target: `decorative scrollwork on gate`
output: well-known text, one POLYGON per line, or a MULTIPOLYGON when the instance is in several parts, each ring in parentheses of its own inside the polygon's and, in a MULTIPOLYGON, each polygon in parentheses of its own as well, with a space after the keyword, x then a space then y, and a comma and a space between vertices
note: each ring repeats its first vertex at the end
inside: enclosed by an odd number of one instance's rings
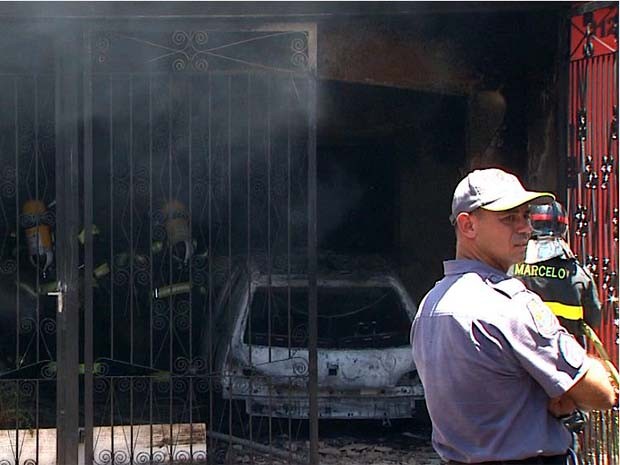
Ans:
POLYGON ((191 366, 191 370, 195 373, 202 373, 206 370, 207 366, 207 363, 205 359, 201 357, 195 357, 192 359, 191 366))
POLYGON ((213 454, 214 456, 214 462, 217 463, 225 463, 226 461, 226 448, 220 447, 218 448, 217 448, 213 454))
POLYGON ((306 69, 308 65, 308 49, 307 34, 303 34, 306 36, 303 38, 299 37, 295 38, 291 41, 291 47, 293 54, 291 58, 291 62, 293 66, 297 68, 306 69))
POLYGON ((42 366, 41 370, 41 374, 42 378, 46 379, 50 379, 55 377, 57 372, 56 362, 49 362, 42 366))
POLYGON ((179 450, 174 453, 173 460, 181 462, 188 462, 192 457, 189 451, 185 450, 179 450))
POLYGON ((146 167, 140 166, 135 171, 133 179, 134 193, 141 197, 147 198, 150 192, 149 179, 148 170, 146 167))
POLYGON ((209 392, 209 379, 204 378, 200 378, 197 382, 194 383, 194 388, 197 393, 204 394, 209 392))
POLYGON ((94 368, 94 372, 95 376, 106 376, 108 375, 110 371, 110 367, 109 363, 101 361, 100 361, 95 364, 94 368))
POLYGON ((151 463, 151 455, 149 452, 143 451, 141 452, 140 452, 134 457, 134 461, 139 464, 147 464, 151 463))
POLYGON ((295 327, 292 332, 292 339, 293 343, 299 346, 303 346, 306 342, 308 337, 308 333, 307 328, 305 324, 300 324, 295 327))
POLYGON ((28 334, 32 332, 33 332, 36 327, 36 320, 33 318, 22 318, 20 322, 20 334, 28 334))
POLYGON ((109 37, 101 35, 97 38, 94 43, 94 48, 96 52, 97 56, 96 58, 97 62, 101 63, 105 63, 107 59, 107 55, 109 51, 110 47, 110 41, 109 37))
POLYGON ((32 397, 35 391, 35 383, 32 381, 25 381, 19 383, 19 392, 21 396, 28 397, 32 397))
POLYGON ((189 65, 197 71, 203 72, 207 70, 209 65, 204 54, 206 50, 205 47, 208 41, 209 35, 204 31, 193 31, 189 32, 181 31, 175 31, 172 35, 172 42, 177 47, 176 54, 179 55, 173 62, 172 66, 174 71, 184 71, 189 65))
POLYGON ((238 395, 248 394, 250 390, 250 386, 249 379, 245 377, 235 377, 232 381, 231 386, 232 390, 238 395))
POLYGON ((125 393, 123 392, 128 392, 131 390, 133 382, 128 378, 126 377, 121 377, 115 385, 118 390, 118 392, 125 393))
POLYGON ((167 328, 168 324, 168 320, 167 316, 157 315, 153 317, 152 324, 153 329, 158 331, 162 331, 167 328))
POLYGON ((114 463, 117 464, 123 464, 129 463, 129 456, 127 451, 123 450, 119 450, 114 452, 114 463))
POLYGON ((177 357, 174 362, 174 371, 177 373, 182 374, 187 372, 189 368, 190 364, 188 358, 184 357, 177 357))
POLYGON ((301 358, 298 358, 294 361, 293 366, 293 372, 297 375, 299 376, 304 375, 308 373, 308 363, 306 359, 301 358))
POLYGON ((163 224, 163 220, 159 221, 156 215, 152 230, 153 239, 157 241, 162 241, 166 239, 166 232, 165 228, 163 224))
POLYGON ((111 32, 100 33, 93 39, 94 63, 99 66, 123 65, 132 67, 141 66, 155 67, 176 73, 181 72, 205 73, 213 69, 234 67, 298 71, 306 71, 309 65, 308 33, 300 31, 236 31, 176 30, 171 32, 147 32, 140 35, 111 32), (127 61, 126 53, 116 55, 116 51, 130 48, 137 49, 133 56, 143 56, 143 62, 127 61))
POLYGON ((39 224, 43 224, 51 226, 54 226, 55 222, 55 215, 51 210, 47 210, 41 214, 22 214, 20 217, 20 224, 22 228, 30 228, 38 226, 39 224))
POLYGON ((194 286, 201 286, 207 284, 208 280, 208 262, 209 264, 208 256, 204 255, 199 255, 197 254, 192 257, 191 265, 192 269, 192 278, 194 286))
POLYGON ((157 316, 165 316, 168 314, 169 310, 169 304, 167 300, 161 299, 155 299, 152 304, 154 313, 157 316))
POLYGON ((218 395, 222 393, 224 388, 223 382, 221 378, 214 378, 216 379, 212 379, 211 384, 212 387, 214 392, 218 394, 218 395))
POLYGON ((118 450, 113 452, 108 449, 104 449, 99 451, 98 455, 95 458, 95 463, 98 465, 107 465, 112 463, 122 465, 129 463, 129 457, 126 451, 122 450, 118 450))
POLYGON ((14 182, 10 181, 5 181, 0 184, 0 195, 3 197, 9 198, 13 198, 15 196, 16 190, 16 185, 14 182))
POLYGON ((170 392, 170 385, 168 381, 164 381, 162 382, 158 382, 155 384, 156 392, 160 394, 166 394, 170 392))
POLYGON ((11 181, 15 182, 16 176, 16 170, 14 166, 4 166, 0 171, 0 178, 4 181, 11 181))
POLYGON ((17 268, 17 265, 15 260, 11 259, 8 259, 1 262, 0 263, 0 273, 10 275, 15 273, 17 268))
POLYGON ((173 392, 179 394, 183 393, 187 393, 187 392, 189 388, 189 383, 188 378, 184 377, 175 377, 172 384, 173 392))
POLYGON ((127 197, 130 191, 130 186, 129 177, 127 173, 121 174, 115 174, 112 178, 113 193, 116 198, 122 201, 127 197))
POLYGON ((134 379, 134 390, 139 393, 146 392, 148 388, 148 380, 144 378, 138 378, 134 379))
POLYGON ((130 277, 130 273, 128 268, 116 268, 113 273, 114 279, 114 284, 118 286, 122 286, 126 285, 129 281, 130 277))
POLYGON ((156 464, 159 463, 164 463, 166 460, 166 454, 162 451, 155 451, 153 454, 152 459, 152 463, 156 464))
POLYGON ((55 334, 56 332, 56 323, 55 319, 51 318, 45 318, 41 320, 40 325, 41 330, 42 334, 51 335, 55 334))
POLYGON ((109 391, 109 379, 103 378, 98 378, 94 380, 93 388, 95 393, 98 394, 103 394, 109 391))
POLYGON ((147 286, 149 283, 150 275, 148 271, 149 270, 137 270, 134 274, 134 280, 137 286, 147 286))
POLYGON ((174 317, 174 324, 176 329, 180 331, 185 331, 189 330, 190 326, 189 311, 189 301, 182 301, 177 304, 176 309, 176 313, 174 317))
POLYGON ((297 390, 303 390, 308 388, 309 377, 305 376, 300 376, 298 377, 293 377, 291 380, 290 384, 292 389, 297 390))

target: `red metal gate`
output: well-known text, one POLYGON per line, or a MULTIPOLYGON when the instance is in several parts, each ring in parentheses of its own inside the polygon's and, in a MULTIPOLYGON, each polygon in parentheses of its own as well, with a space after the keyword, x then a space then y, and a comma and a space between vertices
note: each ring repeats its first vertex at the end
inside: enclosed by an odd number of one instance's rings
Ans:
MULTIPOLYGON (((618 367, 618 291, 617 287, 618 259, 618 109, 618 4, 614 2, 591 2, 582 6, 571 15, 570 38, 569 98, 568 109, 569 122, 567 202, 571 216, 571 238, 573 247, 579 258, 591 271, 596 279, 603 312, 601 326, 598 333, 614 365, 618 367)), ((588 426, 580 438, 581 448, 580 459, 582 464, 616 464, 620 458, 618 442, 618 407, 606 412, 592 412, 588 426)))
POLYGON ((580 12, 571 18, 570 55, 569 143, 568 162, 569 169, 568 204, 572 216, 571 229, 572 244, 581 261, 589 267, 597 280, 599 295, 603 304, 603 319, 599 334, 614 364, 618 365, 618 296, 617 283, 618 261, 618 181, 617 172, 618 150, 618 79, 617 68, 618 4, 585 12, 580 12))

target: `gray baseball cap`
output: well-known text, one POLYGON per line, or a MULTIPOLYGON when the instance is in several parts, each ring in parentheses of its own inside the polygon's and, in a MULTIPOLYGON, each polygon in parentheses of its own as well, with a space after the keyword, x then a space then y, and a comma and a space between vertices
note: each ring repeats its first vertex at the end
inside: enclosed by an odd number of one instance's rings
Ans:
POLYGON ((452 203, 452 212, 449 219, 453 225, 457 216, 463 212, 471 212, 479 208, 491 211, 504 211, 512 209, 524 204, 543 204, 551 202, 556 199, 552 193, 527 191, 516 176, 496 168, 491 168, 480 170, 476 170, 468 174, 457 186, 454 193, 452 203))

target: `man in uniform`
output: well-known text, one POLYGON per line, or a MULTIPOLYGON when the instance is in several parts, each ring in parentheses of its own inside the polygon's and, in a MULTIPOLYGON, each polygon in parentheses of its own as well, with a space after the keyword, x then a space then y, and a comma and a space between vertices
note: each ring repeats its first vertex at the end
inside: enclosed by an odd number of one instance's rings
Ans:
POLYGON ((532 232, 528 210, 531 203, 547 203, 555 199, 552 194, 526 191, 516 177, 498 169, 473 171, 458 184, 453 196, 451 218, 456 234, 456 259, 444 262, 445 276, 423 299, 411 328, 413 358, 424 387, 427 406, 433 426, 433 447, 448 464, 471 463, 502 464, 553 464, 564 465, 572 436, 559 418, 577 409, 608 409, 614 404, 615 394, 604 365, 590 356, 560 324, 548 307, 519 281, 506 275, 510 266, 523 260, 528 240, 532 232))
POLYGON ((598 329, 601 321, 601 305, 592 275, 579 263, 566 242, 568 226, 568 218, 562 205, 555 201, 549 204, 532 206, 530 210, 530 218, 533 229, 533 234, 527 248, 524 262, 514 265, 510 274, 523 282, 527 288, 538 294, 545 303, 549 306, 560 322, 585 348, 585 338, 581 323, 585 321, 591 328, 598 329))

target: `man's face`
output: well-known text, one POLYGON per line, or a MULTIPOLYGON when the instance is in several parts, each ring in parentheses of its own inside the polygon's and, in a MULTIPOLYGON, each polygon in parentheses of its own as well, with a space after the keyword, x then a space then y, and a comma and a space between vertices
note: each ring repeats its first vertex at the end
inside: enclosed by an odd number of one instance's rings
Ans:
POLYGON ((479 257, 493 267, 506 271, 514 264, 524 260, 527 243, 532 233, 532 229, 529 219, 529 207, 525 205, 503 212, 496 212, 479 209, 472 213, 472 219, 475 223, 476 231, 475 242, 479 257))

